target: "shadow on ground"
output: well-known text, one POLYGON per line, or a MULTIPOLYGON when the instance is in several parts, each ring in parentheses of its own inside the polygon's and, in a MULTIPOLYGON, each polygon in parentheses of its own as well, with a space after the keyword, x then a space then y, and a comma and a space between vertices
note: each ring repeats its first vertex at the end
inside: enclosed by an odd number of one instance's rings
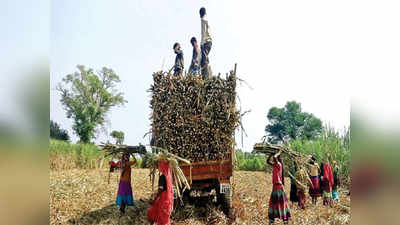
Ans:
POLYGON ((116 204, 111 204, 100 209, 88 212, 77 218, 73 218, 68 220, 68 224, 100 224, 147 224, 146 215, 147 211, 150 206, 149 203, 149 199, 139 199, 135 201, 135 207, 130 206, 128 207, 124 216, 120 216, 119 206, 115 205, 116 204))
MULTIPOLYGON (((106 206, 102 208, 85 213, 82 216, 68 220, 68 224, 72 225, 83 224, 87 225, 90 224, 94 225, 95 224, 148 224, 146 214, 150 206, 149 199, 139 199, 135 201, 135 207, 128 207, 125 215, 120 217, 119 206, 112 204, 106 206)), ((198 201, 197 204, 186 204, 183 206, 177 208, 172 212, 171 218, 174 224, 186 224, 187 220, 194 219, 205 224, 212 224, 227 220, 221 208, 215 204, 207 204, 206 201, 198 201)))

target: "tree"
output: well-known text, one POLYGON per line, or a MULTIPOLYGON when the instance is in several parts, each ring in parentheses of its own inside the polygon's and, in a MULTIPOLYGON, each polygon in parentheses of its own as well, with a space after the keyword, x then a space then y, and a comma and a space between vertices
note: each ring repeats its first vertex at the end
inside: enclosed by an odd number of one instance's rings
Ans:
POLYGON ((61 129, 61 128, 58 123, 54 122, 55 121, 50 120, 50 138, 56 139, 59 140, 69 141, 70 139, 69 135, 68 134, 67 130, 61 129))
POLYGON ((116 140, 116 144, 122 145, 122 144, 124 140, 124 132, 120 131, 113 130, 115 131, 112 131, 110 135, 116 140))
POLYGON ((111 69, 103 67, 102 70, 96 73, 90 68, 86 70, 84 66, 78 65, 77 67, 79 71, 72 74, 68 74, 57 87, 57 89, 61 94, 61 102, 66 110, 67 118, 71 118, 74 120, 72 129, 79 137, 81 142, 88 143, 94 138, 96 129, 100 126, 104 126, 107 114, 112 107, 124 105, 127 101, 123 98, 123 93, 115 89, 116 84, 120 82, 119 76, 111 69))
POLYGON ((309 140, 314 138, 320 135, 322 131, 323 126, 321 120, 314 116, 312 113, 302 112, 301 108, 301 104, 294 101, 289 101, 283 108, 273 107, 269 110, 267 117, 270 123, 266 126, 265 130, 268 136, 268 142, 274 143, 301 138, 309 140))

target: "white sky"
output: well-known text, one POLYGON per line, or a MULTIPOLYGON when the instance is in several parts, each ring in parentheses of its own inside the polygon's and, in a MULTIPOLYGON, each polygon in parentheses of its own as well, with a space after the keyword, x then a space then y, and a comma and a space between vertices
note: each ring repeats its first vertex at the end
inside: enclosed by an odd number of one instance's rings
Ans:
MULTIPOLYGON (((254 143, 259 141, 265 133, 264 129, 267 123, 267 111, 274 106, 282 107, 287 101, 294 100, 300 102, 304 111, 312 113, 324 121, 339 129, 350 125, 350 76, 354 71, 351 65, 355 58, 354 52, 349 49, 355 41, 351 36, 356 30, 357 19, 348 22, 356 5, 346 7, 333 1, 255 1, 250 3, 246 1, 180 1, 99 1, 58 0, 52 2, 51 36, 51 65, 50 118, 59 123, 71 133, 72 120, 67 119, 61 104, 59 95, 55 90, 56 85, 67 74, 75 72, 77 64, 82 64, 97 70, 104 66, 113 68, 123 81, 120 86, 128 102, 124 108, 114 108, 109 117, 111 124, 107 131, 122 130, 125 134, 125 143, 134 145, 139 142, 147 144, 148 140, 141 137, 150 129, 149 113, 149 95, 146 91, 152 82, 152 72, 162 68, 169 69, 173 64, 175 56, 172 49, 174 42, 180 42, 185 53, 185 69, 189 67, 192 50, 189 41, 192 36, 200 37, 200 20, 198 11, 201 6, 206 6, 213 42, 210 58, 213 72, 224 74, 233 68, 234 63, 238 63, 238 76, 246 81, 252 88, 245 85, 239 86, 239 94, 242 110, 252 110, 244 119, 243 123, 248 136, 244 138, 244 151, 251 151, 254 143)), ((106 135, 100 135, 96 142, 107 140, 106 135)), ((241 148, 240 138, 238 135, 237 142, 241 148)))

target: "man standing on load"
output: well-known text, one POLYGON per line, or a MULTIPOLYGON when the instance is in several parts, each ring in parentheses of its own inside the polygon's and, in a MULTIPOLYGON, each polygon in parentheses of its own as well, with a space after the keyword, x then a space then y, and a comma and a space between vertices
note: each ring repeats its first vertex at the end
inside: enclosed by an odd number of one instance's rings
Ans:
POLYGON ((183 51, 182 51, 179 43, 175 43, 173 47, 174 51, 176 55, 174 69, 174 75, 177 76, 182 74, 184 69, 184 64, 183 51))
POLYGON ((191 64, 189 69, 189 73, 193 75, 197 74, 199 73, 200 63, 200 52, 197 41, 195 37, 192 37, 190 41, 193 47, 193 52, 191 64))
POLYGON ((201 68, 201 73, 203 77, 203 79, 208 78, 210 75, 209 60, 208 54, 209 55, 211 49, 212 43, 208 21, 206 17, 206 10, 203 6, 198 13, 200 13, 201 23, 201 60, 200 64, 201 68))

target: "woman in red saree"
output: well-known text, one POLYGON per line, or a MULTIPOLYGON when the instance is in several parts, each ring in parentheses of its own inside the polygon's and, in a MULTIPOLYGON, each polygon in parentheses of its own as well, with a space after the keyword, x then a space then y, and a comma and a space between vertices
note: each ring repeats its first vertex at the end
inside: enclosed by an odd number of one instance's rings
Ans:
POLYGON ((323 191, 323 205, 328 205, 332 207, 333 206, 332 195, 332 187, 334 182, 333 178, 333 174, 332 169, 329 163, 329 155, 328 158, 326 161, 326 162, 323 167, 322 187, 323 191))
POLYGON ((162 174, 159 179, 159 184, 158 193, 154 202, 147 212, 147 217, 151 225, 155 223, 159 225, 170 225, 170 216, 172 211, 173 205, 172 177, 169 163, 163 160, 159 161, 158 170, 162 174))
POLYGON ((282 180, 284 179, 282 171, 283 171, 283 165, 280 159, 281 150, 279 153, 275 154, 273 157, 274 162, 272 163, 270 162, 271 154, 267 160, 267 163, 273 167, 272 182, 273 180, 273 189, 269 201, 268 216, 269 220, 269 224, 273 224, 276 218, 283 220, 284 224, 288 224, 288 221, 291 216, 289 207, 289 203, 283 188, 284 181, 282 180))

